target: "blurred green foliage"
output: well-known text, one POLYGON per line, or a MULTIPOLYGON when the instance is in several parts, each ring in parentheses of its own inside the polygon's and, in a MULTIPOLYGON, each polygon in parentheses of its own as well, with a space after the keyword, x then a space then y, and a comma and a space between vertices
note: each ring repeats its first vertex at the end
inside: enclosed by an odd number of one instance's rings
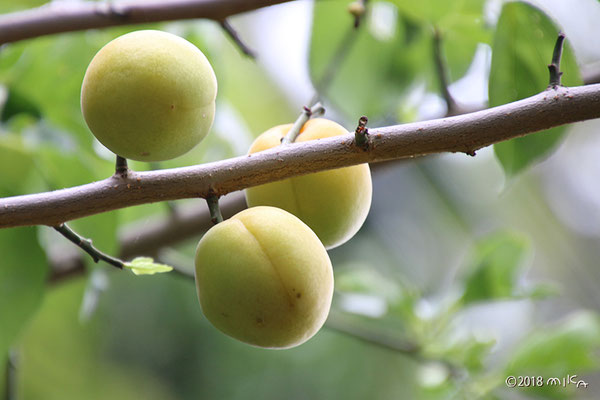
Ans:
MULTIPOLYGON (((543 12, 526 4, 510 3, 503 7, 494 38, 489 89, 489 98, 490 106, 495 106, 518 100, 539 93, 548 83, 548 71, 547 66, 550 62, 549 57, 552 53, 559 29, 552 22, 543 12)), ((507 175, 514 176, 535 161, 549 154, 566 132, 566 127, 562 126, 494 145, 495 152, 507 175)), ((576 60, 568 42, 563 51, 560 68, 564 72, 562 82, 566 86, 576 86, 582 84, 576 60)))
MULTIPOLYGON (((480 157, 462 163, 441 158, 380 167, 373 171, 375 188, 372 212, 361 232, 349 243, 330 252, 335 270, 336 290, 330 321, 314 339, 291 351, 270 351, 249 347, 222 335, 202 317, 192 280, 173 273, 141 278, 86 261, 88 269, 107 269, 108 288, 98 286, 89 273, 58 283, 47 283, 52 260, 71 245, 53 230, 39 227, 0 230, 0 356, 12 348, 18 356, 18 389, 22 399, 366 399, 420 399, 580 398, 600 396, 599 391, 572 388, 508 389, 503 380, 509 375, 577 376, 599 383, 600 322, 593 303, 578 299, 580 281, 557 278, 552 271, 566 268, 555 256, 558 251, 597 267, 596 253, 579 251, 580 238, 562 226, 547 208, 539 182, 526 168, 551 154, 565 134, 566 127, 550 131, 495 145, 497 161, 480 157), (487 183, 502 174, 515 178, 502 197, 487 183), (86 303, 92 290, 98 303, 95 308, 86 303)), ((259 52, 258 62, 245 58, 213 21, 189 21, 61 34, 5 45, 0 50, 0 196, 11 196, 86 184, 111 175, 114 159, 90 135, 79 110, 79 90, 86 66, 97 51, 111 39, 134 29, 157 28, 180 34, 202 49, 213 65, 219 82, 217 121, 208 139, 184 156, 158 165, 130 162, 135 170, 188 166, 243 154, 254 137, 272 126, 293 121, 299 112, 289 105, 298 100, 271 75, 259 52)), ((371 126, 409 121, 418 114, 401 112, 419 86, 430 95, 441 92, 432 52, 433 32, 439 30, 450 83, 466 79, 478 45, 490 46, 492 58, 488 77, 490 107, 541 92, 548 85, 547 69, 558 28, 542 11, 516 1, 505 4, 495 17, 484 0, 373 1, 356 32, 345 0, 314 3, 307 62, 311 80, 333 116, 346 123, 368 114, 371 126)), ((143 227, 153 218, 170 214, 165 204, 157 203, 114 211, 73 221, 71 226, 108 254, 119 254, 119 236, 131 222, 143 227)), ((198 238, 170 250, 177 267, 189 269, 198 238)), ((575 86, 580 80, 574 53, 567 46, 563 56, 564 83, 575 86)), ((40 5, 43 1, 0 2, 1 13, 40 5)), ((251 13, 237 21, 249 34, 262 28, 251 13)), ((276 69, 286 69, 286 54, 276 54, 276 69)), ((597 275, 589 269, 586 284, 597 287, 597 275)), ((282 5, 278 12, 295 12, 292 5, 282 5)), ((430 107, 424 100, 414 107, 430 107)), ((265 53, 270 49, 250 43, 265 53)))

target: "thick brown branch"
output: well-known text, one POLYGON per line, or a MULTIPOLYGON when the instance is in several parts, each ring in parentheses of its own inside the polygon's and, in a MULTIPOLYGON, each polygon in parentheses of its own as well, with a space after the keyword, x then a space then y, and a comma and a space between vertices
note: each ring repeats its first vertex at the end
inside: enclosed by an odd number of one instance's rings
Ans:
POLYGON ((112 26, 186 19, 204 18, 221 21, 232 15, 280 3, 286 2, 291 0, 172 0, 168 1, 156 0, 152 0, 144 2, 135 1, 85 2, 70 2, 63 4, 56 2, 34 9, 4 15, 0 17, 0 44, 51 34, 112 26))
POLYGON ((368 162, 376 162, 444 152, 459 152, 470 153, 488 145, 560 125, 600 117, 600 84, 579 87, 550 89, 529 98, 494 108, 458 116, 416 123, 370 129, 370 146, 368 152, 353 146, 354 134, 282 146, 258 153, 191 167, 145 172, 131 172, 126 179, 112 177, 95 183, 51 192, 5 198, 0 200, 0 227, 31 225, 58 225, 66 221, 111 210, 147 203, 185 198, 205 197, 211 194, 221 195, 249 187, 303 174, 368 162))

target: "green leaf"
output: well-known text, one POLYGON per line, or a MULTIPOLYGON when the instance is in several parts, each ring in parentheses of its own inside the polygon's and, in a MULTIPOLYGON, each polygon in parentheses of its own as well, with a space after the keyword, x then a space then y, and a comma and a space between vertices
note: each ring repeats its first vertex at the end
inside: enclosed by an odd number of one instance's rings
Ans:
POLYGON ((438 0, 422 0, 418 2, 409 0, 392 0, 401 11, 413 19, 418 20, 436 25, 444 25, 445 21, 451 16, 455 14, 481 14, 483 4, 483 0, 458 0, 454 1, 438 0))
MULTIPOLYGON (((490 31, 484 27, 483 8, 484 1, 480 0, 460 0, 456 1, 436 0, 415 1, 407 0, 394 0, 393 2, 404 16, 422 25, 427 33, 427 38, 431 41, 432 26, 440 31, 442 39, 442 48, 447 62, 447 66, 451 81, 455 81, 465 74, 473 58, 478 43, 488 43, 490 39, 490 31)), ((431 53, 425 53, 422 62, 424 64, 431 63, 431 53)))
POLYGON ((0 171, 3 171, 0 175, 0 194, 7 196, 12 195, 17 195, 21 194, 33 169, 33 160, 30 152, 24 145, 21 137, 13 134, 2 134, 0 137, 0 171))
POLYGON ((28 114, 37 119, 41 118, 41 112, 38 106, 29 98, 16 90, 9 88, 7 92, 7 97, 2 109, 1 116, 1 121, 5 122, 14 116, 20 114, 28 114))
MULTIPOLYGON (((505 5, 502 10, 493 42, 491 70, 489 84, 489 106, 496 106, 528 97, 544 90, 548 85, 549 78, 547 65, 551 62, 554 46, 559 30, 546 15, 532 6, 513 2, 505 5)), ((494 145, 495 154, 506 174, 511 177, 522 171, 534 162, 548 155, 564 135, 566 127, 562 126, 494 145)), ((564 85, 572 86, 581 84, 580 73, 572 51, 567 42, 563 52, 561 64, 564 85)))
POLYGON ((529 240, 517 234, 508 232, 500 232, 480 240, 477 244, 464 280, 465 288, 462 298, 463 304, 500 299, 512 298, 519 295, 516 284, 521 272, 522 262, 529 250, 530 246, 529 240))
POLYGON ((506 376, 544 376, 544 387, 538 388, 527 388, 544 398, 562 398, 569 397, 569 390, 584 390, 575 388, 572 384, 560 390, 553 386, 546 385, 546 379, 557 377, 562 383, 562 378, 568 375, 578 375, 578 379, 583 379, 584 374, 600 369, 600 317, 595 313, 584 311, 580 311, 555 326, 548 326, 531 334, 519 345, 506 369, 506 376))
POLYGON ((8 350, 42 302, 48 269, 45 254, 37 242, 36 228, 25 228, 0 229, 0 354, 0 358, 3 359, 8 350))
POLYGON ((138 257, 130 262, 126 262, 125 265, 126 268, 130 268, 135 275, 152 275, 156 273, 160 273, 169 272, 174 268, 167 265, 155 263, 153 259, 149 257, 138 257))

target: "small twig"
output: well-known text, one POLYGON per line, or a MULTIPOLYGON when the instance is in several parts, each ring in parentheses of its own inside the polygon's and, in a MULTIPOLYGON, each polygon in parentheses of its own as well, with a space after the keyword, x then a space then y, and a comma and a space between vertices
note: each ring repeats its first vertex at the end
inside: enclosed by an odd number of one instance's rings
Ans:
POLYGON ((5 375, 4 400, 16 400, 17 398, 17 355, 15 350, 9 350, 7 355, 5 369, 5 375))
POLYGON ((339 314, 332 311, 329 316, 323 328, 343 334, 369 344, 397 352, 413 359, 418 362, 436 362, 440 363, 446 367, 452 377, 460 377, 462 368, 450 360, 424 354, 423 348, 418 343, 405 339, 399 339, 372 329, 357 326, 346 321, 339 314))
POLYGON ((314 87, 317 93, 313 97, 310 102, 310 104, 314 104, 319 100, 320 96, 326 93, 328 89, 332 84, 341 64, 351 50, 355 42, 356 37, 360 31, 352 26, 350 26, 339 43, 333 55, 328 63, 325 67, 321 76, 318 80, 314 82, 314 87))
POLYGON ((220 21, 220 24, 223 29, 238 47, 245 55, 253 59, 256 59, 256 55, 255 51, 251 50, 242 40, 237 32, 229 22, 225 18, 225 20, 220 21))
POLYGON ((447 116, 451 116, 459 114, 459 108, 455 100, 449 91, 448 70, 446 62, 443 55, 442 46, 442 35, 438 28, 436 27, 433 32, 433 55, 440 86, 441 93, 447 105, 447 116))
POLYGON ((223 218, 220 210, 218 196, 213 194, 207 197, 206 200, 209 210, 211 216, 211 220, 213 224, 217 224, 223 221, 223 218))
POLYGON ((91 240, 82 237, 65 224, 62 224, 53 228, 69 240, 78 246, 92 257, 93 261, 97 263, 101 260, 120 269, 124 268, 124 262, 116 258, 110 256, 102 252, 93 246, 91 240))
POLYGON ((311 117, 321 115, 326 111, 320 103, 316 103, 315 105, 310 108, 305 106, 302 112, 281 142, 282 145, 293 143, 297 137, 300 133, 304 125, 311 117))
POLYGON ((373 332, 373 330, 368 328, 356 326, 343 321, 339 316, 332 312, 329 316, 324 326, 327 329, 353 337, 367 343, 375 345, 414 357, 418 357, 420 354, 420 347, 415 343, 404 340, 400 340, 380 333, 373 332))
POLYGON ((368 149, 369 145, 368 134, 369 136, 368 130, 366 127, 368 120, 367 116, 363 116, 359 119, 357 127, 355 131, 355 145, 360 148, 364 150, 368 149))
POLYGON ((129 170, 128 166, 127 159, 118 155, 116 156, 115 171, 115 175, 117 175, 123 178, 127 177, 129 170))
POLYGON ((561 85, 561 77, 563 73, 560 70, 560 65, 565 37, 565 33, 559 32, 555 45, 551 62, 548 66, 550 78, 549 79, 549 87, 555 88, 561 85))

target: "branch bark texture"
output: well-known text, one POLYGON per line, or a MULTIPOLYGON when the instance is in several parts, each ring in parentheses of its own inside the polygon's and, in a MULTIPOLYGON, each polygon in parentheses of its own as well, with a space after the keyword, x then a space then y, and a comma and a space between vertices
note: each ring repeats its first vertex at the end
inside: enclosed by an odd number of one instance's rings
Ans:
POLYGON ((534 96, 498 107, 463 115, 422 122, 370 129, 370 146, 366 152, 355 145, 353 134, 282 146, 253 154, 190 167, 144 172, 131 172, 126 178, 115 176, 98 182, 56 191, 0 199, 0 227, 32 225, 58 225, 66 221, 107 211, 147 203, 185 198, 206 197, 210 195, 222 195, 249 187, 304 174, 369 162, 377 162, 445 152, 463 152, 469 154, 488 145, 556 126, 600 117, 600 84, 577 87, 549 89, 534 96))
POLYGON ((291 0, 151 0, 146 2, 132 1, 81 2, 68 2, 64 3, 52 2, 47 5, 34 9, 7 14, 0 17, 0 44, 8 43, 51 34, 112 26, 176 20, 202 18, 223 21, 229 16, 276 4, 287 2, 291 0))

